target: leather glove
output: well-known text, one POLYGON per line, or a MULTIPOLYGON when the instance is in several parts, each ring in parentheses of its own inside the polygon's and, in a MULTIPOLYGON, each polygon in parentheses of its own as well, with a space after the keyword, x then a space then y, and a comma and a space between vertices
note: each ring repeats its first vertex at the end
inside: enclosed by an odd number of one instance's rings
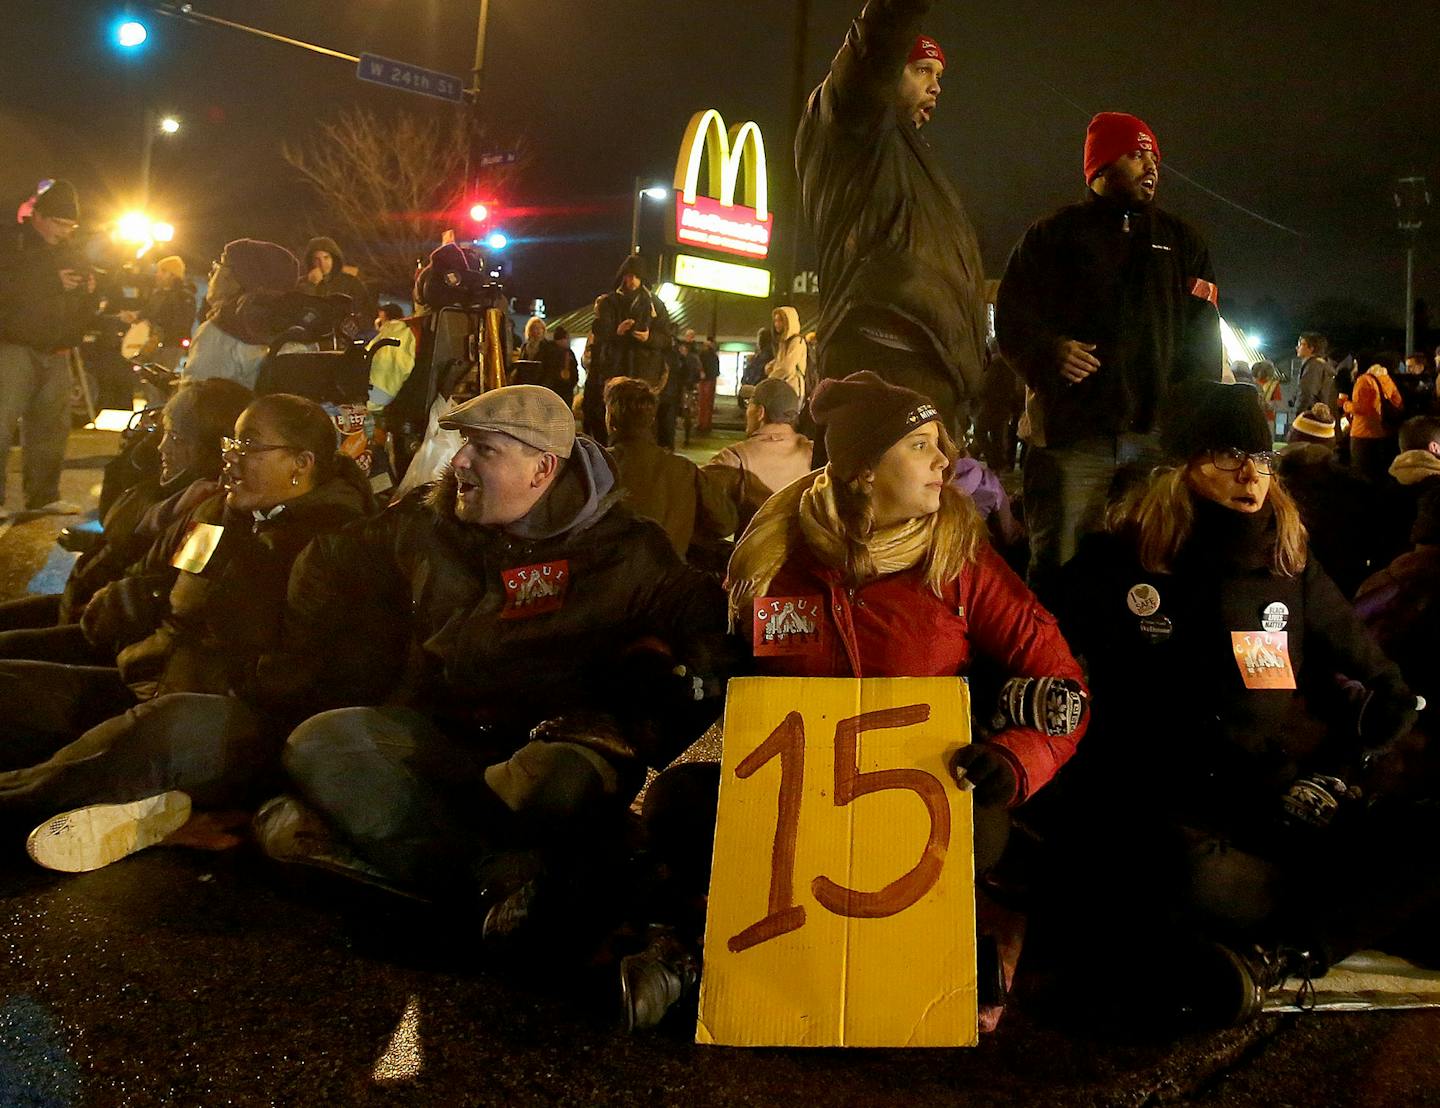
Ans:
POLYGON ((975 804, 985 806, 1007 806, 1014 800, 1018 790, 1018 778, 1009 758, 990 743, 970 743, 958 749, 951 758, 950 770, 957 784, 963 789, 972 789, 975 804))

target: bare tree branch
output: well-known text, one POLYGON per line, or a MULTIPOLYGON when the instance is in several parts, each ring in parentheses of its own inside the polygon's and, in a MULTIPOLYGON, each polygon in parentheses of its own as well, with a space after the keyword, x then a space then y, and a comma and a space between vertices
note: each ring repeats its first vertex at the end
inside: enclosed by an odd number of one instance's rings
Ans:
POLYGON ((324 200, 337 226, 326 230, 345 241, 347 259, 361 265, 363 275, 389 292, 408 291, 417 265, 440 241, 443 231, 453 228, 464 239, 469 201, 503 196, 527 161, 523 140, 498 138, 468 110, 459 110, 443 118, 424 118, 405 111, 386 118, 366 109, 349 109, 331 121, 319 124, 312 137, 297 145, 284 145, 282 156, 324 200), (480 154, 496 149, 514 150, 520 157, 511 165, 475 169, 480 154), (472 161, 470 177, 475 184, 474 196, 466 194, 467 153, 472 161))

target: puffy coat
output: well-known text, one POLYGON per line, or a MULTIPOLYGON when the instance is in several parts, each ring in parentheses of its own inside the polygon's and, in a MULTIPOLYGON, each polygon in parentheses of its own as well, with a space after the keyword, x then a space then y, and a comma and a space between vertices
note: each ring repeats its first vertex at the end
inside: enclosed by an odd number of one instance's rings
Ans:
POLYGON ((1056 447, 1090 435, 1153 430, 1168 390, 1193 379, 1220 380, 1223 358, 1214 271, 1206 245, 1196 231, 1180 219, 1154 207, 1135 210, 1092 193, 1087 198, 1033 224, 1012 253, 998 289, 995 326, 1001 352, 1033 391, 1031 442, 1056 447), (1076 385, 1060 377, 1056 356, 1062 337, 1093 344, 1102 369, 1076 385))
MULTIPOLYGON (((176 522, 153 544, 143 567, 153 580, 171 580, 157 623, 145 637, 121 651, 118 661, 122 676, 140 697, 175 692, 236 693, 261 703, 272 703, 271 686, 286 687, 288 662, 274 655, 282 643, 281 629, 291 568, 300 552, 315 537, 364 516, 373 506, 367 492, 336 476, 264 520, 230 509, 223 491, 201 502, 187 517, 176 522), (172 563, 198 525, 222 527, 218 542, 203 568, 173 572, 172 563)), ((335 612, 332 635, 344 621, 344 612, 335 612)), ((143 583, 145 576, 127 579, 143 583)))
POLYGON ((931 0, 868 0, 831 64, 829 74, 810 97, 797 134, 796 159, 803 209, 819 255, 822 352, 854 312, 897 315, 926 336, 963 397, 980 395, 988 321, 985 304, 983 264, 976 235, 959 196, 922 132, 897 112, 897 92, 906 61, 932 5, 931 0))
POLYGON ((617 376, 635 377, 647 381, 658 390, 663 389, 667 378, 666 354, 672 347, 671 322, 665 304, 646 287, 642 286, 631 294, 618 289, 597 300, 593 332, 597 348, 591 370, 598 369, 601 381, 617 376), (638 321, 632 331, 622 335, 616 329, 626 318, 638 321), (648 320, 648 338, 642 341, 634 339, 634 332, 642 329, 640 320, 648 320))
POLYGON ((1355 767, 1362 750, 1387 744, 1409 727, 1414 700, 1395 665, 1384 656, 1315 558, 1294 578, 1271 571, 1266 548, 1273 540, 1273 517, 1266 511, 1252 518, 1200 500, 1194 531, 1169 574, 1142 569, 1133 538, 1115 534, 1089 535, 1064 571, 1058 613, 1068 639, 1090 668, 1095 723, 1075 768, 1090 788, 1092 803, 1120 803, 1166 820, 1219 831, 1239 831, 1276 816, 1280 797, 1305 769, 1344 773, 1355 767), (1239 655, 1245 636, 1273 628, 1285 636, 1295 689, 1247 687, 1239 655), (1363 711, 1339 696, 1336 674, 1362 684, 1371 696, 1363 711))
POLYGON ((290 649, 293 680, 312 691, 312 708, 381 703, 408 705, 431 714, 442 727, 503 757, 522 746, 530 729, 542 721, 577 711, 612 712, 651 764, 664 765, 719 714, 711 702, 697 702, 669 670, 640 679, 625 650, 652 641, 696 673, 712 671, 724 649, 725 600, 717 584, 683 564, 660 527, 621 505, 613 466, 602 447, 582 437, 561 476, 529 516, 506 530, 462 522, 453 515, 454 489, 445 483, 414 492, 372 519, 320 539, 300 560, 291 592, 290 649), (346 634, 335 636, 336 618, 345 620, 346 634))
POLYGON ((58 274, 63 268, 88 269, 84 260, 67 245, 50 246, 27 221, 0 234, 0 340, 47 352, 78 345, 97 309, 99 297, 82 289, 66 292, 58 274))
MULTIPOLYGON (((811 677, 929 677, 967 674, 983 658, 1000 667, 1005 677, 1061 677, 1082 681, 1082 674, 1054 619, 988 545, 983 545, 977 560, 935 596, 925 585, 921 568, 882 577, 858 589, 847 588, 839 571, 823 566, 802 543, 767 588, 767 598, 805 599, 818 618, 819 638, 799 653, 755 658, 758 671, 764 675, 811 677)), ((1015 803, 1022 802, 1049 781, 1073 754, 1089 722, 1070 735, 1051 738, 1031 729, 1009 728, 990 739, 1009 756, 1019 782, 1015 803)))

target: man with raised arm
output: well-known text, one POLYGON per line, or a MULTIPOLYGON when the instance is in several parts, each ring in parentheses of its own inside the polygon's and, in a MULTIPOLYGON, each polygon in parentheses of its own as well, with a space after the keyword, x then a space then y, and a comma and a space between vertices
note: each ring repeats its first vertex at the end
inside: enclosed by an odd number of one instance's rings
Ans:
MULTIPOLYGON (((797 136, 796 157, 803 207, 819 255, 821 371, 824 378, 842 378, 861 370, 872 370, 891 383, 916 390, 934 401, 948 430, 960 441, 968 423, 970 399, 979 393, 987 331, 982 262, 977 239, 960 198, 922 131, 935 114, 946 58, 938 42, 920 33, 932 0, 869 0, 849 31, 823 83, 812 93, 797 136)), ((816 464, 824 463, 823 443, 817 439, 816 464)))

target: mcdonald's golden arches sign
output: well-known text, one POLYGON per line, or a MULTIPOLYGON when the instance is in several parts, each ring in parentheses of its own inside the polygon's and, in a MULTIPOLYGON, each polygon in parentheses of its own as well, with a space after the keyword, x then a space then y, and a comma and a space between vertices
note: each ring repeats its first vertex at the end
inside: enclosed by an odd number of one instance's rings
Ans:
POLYGON ((721 114, 713 109, 698 112, 690 119, 677 163, 674 184, 676 211, 675 236, 678 244, 760 260, 768 256, 774 219, 769 209, 768 181, 764 141, 758 125, 751 121, 727 129, 721 114), (702 160, 707 166, 703 193, 701 187, 702 160))

